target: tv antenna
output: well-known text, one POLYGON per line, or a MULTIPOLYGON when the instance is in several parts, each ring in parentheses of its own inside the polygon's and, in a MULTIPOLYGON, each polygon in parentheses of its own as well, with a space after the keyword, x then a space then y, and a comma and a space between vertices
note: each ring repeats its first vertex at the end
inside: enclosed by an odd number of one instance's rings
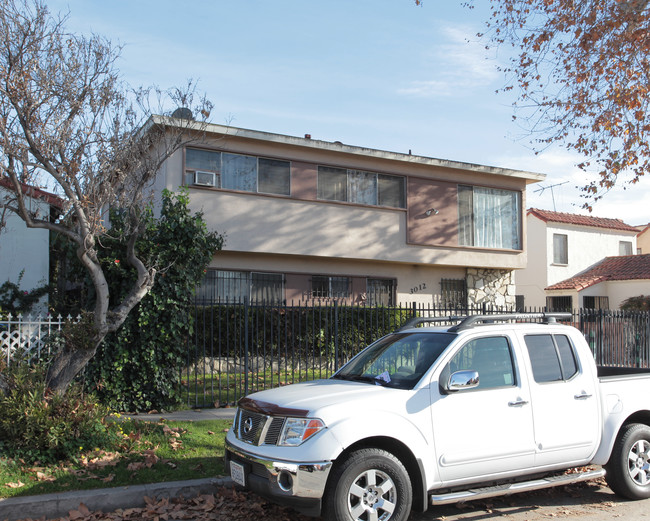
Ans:
POLYGON ((554 211, 557 211, 555 201, 553 188, 558 187, 568 183, 568 181, 565 181, 561 183, 557 183, 553 185, 545 186, 541 186, 537 189, 533 191, 536 193, 538 192, 542 195, 545 190, 550 189, 551 193, 553 204, 554 211))

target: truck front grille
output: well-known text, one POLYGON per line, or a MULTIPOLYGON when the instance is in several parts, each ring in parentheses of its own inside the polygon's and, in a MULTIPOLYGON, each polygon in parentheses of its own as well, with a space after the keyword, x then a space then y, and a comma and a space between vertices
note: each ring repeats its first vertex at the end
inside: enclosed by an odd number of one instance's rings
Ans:
POLYGON ((239 408, 235 421, 235 431, 237 438, 247 443, 255 445, 275 445, 278 441, 285 421, 285 417, 273 417, 239 408))

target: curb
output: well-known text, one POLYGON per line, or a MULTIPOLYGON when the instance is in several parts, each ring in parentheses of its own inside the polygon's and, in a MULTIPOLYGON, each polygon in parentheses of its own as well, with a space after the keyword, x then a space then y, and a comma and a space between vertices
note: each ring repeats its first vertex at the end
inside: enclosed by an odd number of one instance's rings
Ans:
POLYGON ((144 497, 167 498, 181 496, 188 498, 203 494, 212 494, 220 487, 231 487, 233 483, 230 477, 220 477, 183 481, 167 482, 121 487, 66 492, 33 496, 16 497, 4 499, 0 499, 0 521, 16 521, 27 518, 37 519, 45 517, 49 519, 67 516, 70 510, 76 510, 82 502, 91 510, 99 510, 106 513, 119 509, 145 507, 144 497))

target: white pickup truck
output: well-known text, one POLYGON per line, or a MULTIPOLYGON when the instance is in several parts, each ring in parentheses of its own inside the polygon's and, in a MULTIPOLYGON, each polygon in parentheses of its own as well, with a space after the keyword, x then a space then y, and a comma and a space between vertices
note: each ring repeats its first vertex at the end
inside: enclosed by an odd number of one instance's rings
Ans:
MULTIPOLYGON (((633 499, 650 498, 650 374, 609 368, 599 375, 590 349, 578 329, 555 322, 570 315, 538 314, 447 317, 445 327, 417 327, 414 322, 368 346, 329 379, 296 384, 253 394, 240 400, 236 418, 226 440, 226 467, 234 481, 275 501, 329 520, 406 520, 412 508, 423 511, 432 505, 464 501, 570 483, 605 476, 610 487, 618 494, 633 499)), ((434 322, 442 319, 420 319, 416 322, 434 322)))

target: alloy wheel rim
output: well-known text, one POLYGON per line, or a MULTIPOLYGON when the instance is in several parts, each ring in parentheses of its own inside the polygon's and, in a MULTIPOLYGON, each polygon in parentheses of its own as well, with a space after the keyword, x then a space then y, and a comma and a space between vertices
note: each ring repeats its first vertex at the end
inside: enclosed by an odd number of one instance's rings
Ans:
POLYGON ((347 506, 352 519, 359 521, 387 521, 391 518, 396 506, 397 492, 395 484, 388 474, 376 469, 369 469, 358 475, 349 488, 347 506))
POLYGON ((650 484, 650 457, 649 453, 650 449, 650 443, 646 440, 638 440, 631 448, 628 455, 628 471, 631 479, 638 485, 645 486, 650 484))

